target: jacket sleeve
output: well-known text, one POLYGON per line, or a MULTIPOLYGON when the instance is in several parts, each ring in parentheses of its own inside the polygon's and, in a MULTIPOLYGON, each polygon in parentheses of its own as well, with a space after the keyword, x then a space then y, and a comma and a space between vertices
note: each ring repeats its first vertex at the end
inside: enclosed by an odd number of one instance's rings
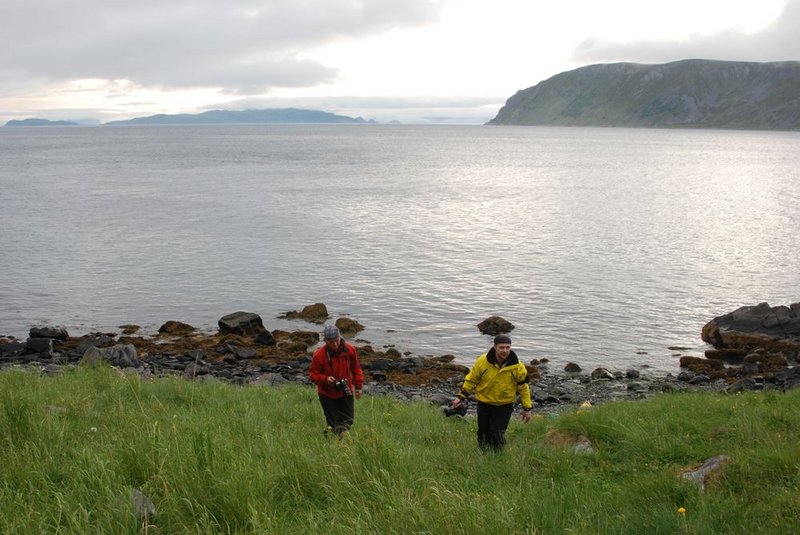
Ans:
POLYGON ((466 376, 459 393, 458 392, 458 397, 462 399, 467 399, 470 393, 474 392, 483 374, 482 368, 483 358, 479 356, 479 358, 470 370, 466 376))
POLYGON ((361 390, 363 386, 363 382, 364 378, 363 373, 357 354, 357 350, 353 347, 350 355, 351 361, 351 372, 353 379, 353 384, 356 389, 361 390))
POLYGON ((523 409, 527 410, 533 408, 533 404, 529 385, 530 379, 526 369, 524 365, 520 363, 519 367, 521 371, 519 375, 519 379, 517 382, 517 390, 523 409))
POLYGON ((309 370, 309 379, 318 386, 323 386, 326 384, 328 375, 325 369, 324 362, 324 346, 322 353, 318 348, 318 350, 314 352, 309 370))

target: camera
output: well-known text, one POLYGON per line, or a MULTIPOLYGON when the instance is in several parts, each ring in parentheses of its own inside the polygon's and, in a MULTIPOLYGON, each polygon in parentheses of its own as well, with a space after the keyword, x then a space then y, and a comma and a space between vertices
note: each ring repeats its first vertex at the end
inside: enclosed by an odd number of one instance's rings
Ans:
POLYGON ((453 415, 465 416, 467 412, 467 402, 462 402, 458 407, 446 406, 443 408, 443 412, 446 417, 455 416, 453 415))
POLYGON ((346 397, 352 395, 346 378, 338 380, 334 381, 334 387, 338 390, 342 391, 346 397))

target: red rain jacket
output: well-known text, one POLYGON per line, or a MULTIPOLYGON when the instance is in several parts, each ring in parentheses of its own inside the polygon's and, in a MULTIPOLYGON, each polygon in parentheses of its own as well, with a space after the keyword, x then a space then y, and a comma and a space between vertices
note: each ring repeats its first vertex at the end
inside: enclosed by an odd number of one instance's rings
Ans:
POLYGON ((363 373, 358 358, 356 348, 340 338, 340 344, 337 351, 329 352, 325 343, 315 351, 309 370, 309 379, 316 384, 318 393, 331 398, 340 398, 344 396, 343 392, 334 386, 327 383, 327 376, 334 376, 337 380, 347 379, 352 395, 354 390, 361 390, 363 383, 363 373))

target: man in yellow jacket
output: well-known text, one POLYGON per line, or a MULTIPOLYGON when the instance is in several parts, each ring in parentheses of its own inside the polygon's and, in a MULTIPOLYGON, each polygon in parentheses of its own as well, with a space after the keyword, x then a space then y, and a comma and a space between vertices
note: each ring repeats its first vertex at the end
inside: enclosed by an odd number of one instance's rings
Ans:
POLYGON ((513 405, 518 394, 521 401, 523 410, 521 418, 526 424, 531 418, 532 403, 527 369, 519 360, 516 354, 511 348, 511 340, 508 335, 502 334, 494 337, 494 346, 486 353, 480 356, 466 376, 458 396, 452 401, 452 408, 459 408, 473 391, 478 402, 477 411, 478 426, 477 437, 479 446, 483 449, 489 448, 500 451, 505 443, 505 435, 513 410, 513 405))

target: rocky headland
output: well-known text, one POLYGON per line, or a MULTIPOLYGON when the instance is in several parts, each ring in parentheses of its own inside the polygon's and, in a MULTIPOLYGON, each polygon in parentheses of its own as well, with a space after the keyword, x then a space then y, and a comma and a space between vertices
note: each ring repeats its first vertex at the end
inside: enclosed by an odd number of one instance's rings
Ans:
MULTIPOLYGON (((176 375, 195 380, 215 379, 241 385, 310 384, 307 374, 312 352, 321 342, 318 330, 268 331, 258 313, 237 312, 220 317, 216 333, 202 333, 192 326, 178 321, 166 321, 155 336, 137 335, 138 325, 120 325, 120 332, 95 333, 74 337, 60 327, 32 327, 26 340, 0 336, 0 369, 21 366, 46 374, 56 374, 69 367, 105 361, 121 370, 148 378, 176 375)), ((585 372, 578 363, 569 363, 562 369, 553 369, 545 359, 526 362, 531 378, 531 389, 537 411, 555 411, 582 404, 641 399, 663 392, 699 390, 732 393, 748 390, 783 390, 800 387, 800 303, 774 307, 763 304, 743 307, 708 322, 702 329, 702 339, 713 347, 702 357, 681 357, 679 374, 655 374, 639 369, 618 370, 599 368, 585 372)), ((345 338, 356 345, 365 375, 365 393, 389 396, 402 400, 425 400, 443 406, 451 401, 469 368, 454 362, 454 355, 416 356, 393 347, 374 348, 370 342, 357 337, 363 326, 351 318, 341 317, 334 321, 345 338)), ((333 321, 322 302, 281 316, 317 324, 333 321)), ((483 333, 509 332, 515 327, 502 317, 492 316, 476 326, 483 333)))

